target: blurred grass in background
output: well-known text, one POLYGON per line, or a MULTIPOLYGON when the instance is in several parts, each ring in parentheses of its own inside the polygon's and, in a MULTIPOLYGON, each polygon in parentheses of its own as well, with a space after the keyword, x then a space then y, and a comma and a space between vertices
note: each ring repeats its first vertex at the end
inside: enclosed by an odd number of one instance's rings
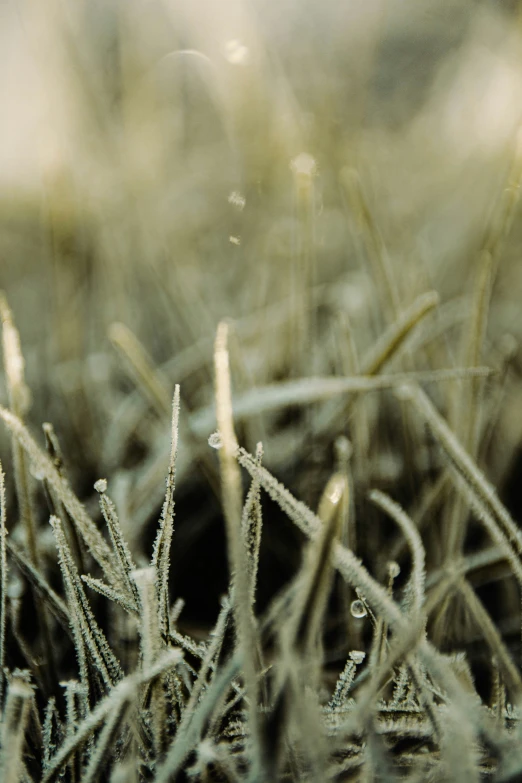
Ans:
MULTIPOLYGON (((182 399, 177 564, 182 571, 184 547, 207 545, 212 564, 219 520, 217 463, 206 442, 213 425, 212 344, 219 319, 233 319, 230 346, 235 391, 239 395, 274 382, 316 375, 352 375, 365 365, 380 336, 427 290, 438 291, 441 305, 419 325, 405 351, 393 357, 390 372, 466 365, 462 347, 473 322, 473 293, 481 251, 502 228, 518 161, 517 142, 522 109, 521 24, 518 3, 410 0, 347 2, 236 1, 54 2, 3 4, 0 13, 0 285, 6 292, 21 333, 32 404, 26 416, 33 428, 52 420, 60 438, 75 488, 89 500, 94 479, 107 475, 129 537, 137 550, 150 546, 143 530, 161 503, 169 443, 170 397, 174 383, 180 383, 182 399)), ((391 531, 375 523, 364 497, 369 486, 390 489, 411 508, 419 508, 437 484, 441 458, 416 418, 380 391, 353 408, 330 401, 244 416, 238 428, 241 440, 251 452, 262 439, 266 465, 314 507, 346 436, 352 445, 358 551, 374 564, 386 561, 391 531)), ((490 316, 480 362, 501 370, 500 380, 488 381, 478 420, 480 463, 501 492, 516 468, 522 433, 520 362, 517 343, 522 334, 519 212, 514 212, 509 238, 498 247, 490 316)), ((290 533, 279 520, 268 539, 273 550, 267 585, 300 556, 290 533)), ((457 429, 463 381, 429 387, 438 406, 457 429)), ((445 559, 444 524, 430 527, 425 543, 435 566, 445 559)), ((437 513, 451 518, 454 504, 443 490, 437 513)), ((0 456, 8 465, 9 440, 1 435, 0 456)))

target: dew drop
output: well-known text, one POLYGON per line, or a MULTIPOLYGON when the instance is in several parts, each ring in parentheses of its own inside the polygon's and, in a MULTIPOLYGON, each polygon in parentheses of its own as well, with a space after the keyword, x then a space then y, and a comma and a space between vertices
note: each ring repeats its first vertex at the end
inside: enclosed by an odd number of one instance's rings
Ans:
POLYGON ((357 599, 352 602, 350 609, 352 616, 359 619, 364 618, 367 614, 367 610, 364 604, 361 600, 357 599))
POLYGON ((290 168, 297 177, 311 178, 315 175, 317 168, 317 164, 314 158, 310 154, 303 152, 293 158, 290 164, 290 168))
POLYGON ((45 477, 45 472, 42 468, 33 465, 30 469, 31 474, 36 480, 41 481, 46 478, 45 477))
POLYGON ((237 39, 232 39, 227 42, 224 47, 224 56, 228 62, 234 65, 241 65, 247 62, 249 55, 249 51, 247 46, 237 39))
POLYGON ((25 585, 22 579, 21 579, 16 576, 11 576, 8 581, 6 591, 8 597, 13 600, 20 599, 23 595, 25 591, 25 585))
POLYGON ((344 436, 339 436, 335 442, 335 450, 337 459, 341 462, 345 463, 349 461, 352 455, 353 450, 352 445, 348 438, 344 436))
POLYGON ((222 439, 220 434, 217 430, 209 436, 208 440, 208 444, 213 448, 219 450, 222 446, 222 439))
POLYGON ((396 389, 395 393, 398 400, 403 401, 410 401, 413 397, 413 393, 411 385, 403 384, 396 389))
POLYGON ((105 479, 100 479, 95 482, 94 487, 94 488, 97 492, 101 494, 107 491, 107 480, 105 479))
POLYGON ((355 650, 350 652, 349 656, 352 661, 357 665, 361 664, 364 660, 366 656, 366 652, 362 651, 355 650))

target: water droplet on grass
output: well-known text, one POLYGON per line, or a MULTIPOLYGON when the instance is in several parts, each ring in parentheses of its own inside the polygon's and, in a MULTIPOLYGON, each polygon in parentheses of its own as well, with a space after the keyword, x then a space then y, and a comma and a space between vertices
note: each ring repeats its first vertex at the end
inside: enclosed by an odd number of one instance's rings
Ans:
POLYGON ((249 53, 248 47, 243 44, 242 42, 237 39, 232 39, 227 42, 224 47, 224 56, 228 62, 234 65, 241 65, 246 63, 248 59, 249 53))
POLYGON ((367 610, 364 604, 361 600, 357 599, 352 602, 350 609, 352 616, 358 619, 364 618, 367 614, 367 610))
POLYGON ((311 178, 316 174, 317 166, 316 160, 309 154, 303 152, 291 160, 290 167, 291 169, 296 176, 302 177, 311 178))

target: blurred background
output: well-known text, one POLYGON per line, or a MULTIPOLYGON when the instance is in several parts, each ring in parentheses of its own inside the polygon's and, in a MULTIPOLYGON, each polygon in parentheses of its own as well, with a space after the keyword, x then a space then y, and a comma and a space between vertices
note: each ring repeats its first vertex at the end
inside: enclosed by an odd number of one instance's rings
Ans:
MULTIPOLYGON (((385 372, 462 367, 462 342, 470 323, 472 294, 480 254, 513 187, 522 104, 522 19, 519 3, 488 0, 321 0, 126 0, 23 2, 0 5, 0 280, 20 331, 32 400, 25 417, 40 441, 41 422, 54 423, 74 488, 97 515, 93 481, 106 477, 135 552, 148 555, 163 496, 169 449, 171 396, 175 382, 181 384, 182 413, 173 591, 187 599, 187 618, 203 625, 213 617, 226 584, 217 456, 206 442, 213 429, 213 342, 218 321, 229 318, 233 386, 238 397, 273 383, 320 375, 349 376, 364 368, 379 339, 424 292, 436 290, 441 300, 385 372)), ((441 469, 440 454, 415 417, 384 391, 348 407, 336 400, 264 411, 262 406, 238 420, 239 441, 252 452, 262 439, 265 465, 314 508, 333 467, 348 464, 354 487, 352 544, 371 567, 386 563, 391 532, 364 501, 370 485, 390 492, 414 512, 435 484, 441 469)), ((499 254, 482 363, 501 371, 485 388, 478 459, 514 512, 522 510, 517 488, 522 424, 519 341, 522 336, 521 219, 516 209, 499 254)), ((267 501, 259 602, 264 603, 300 562, 301 542, 281 513, 267 501)), ((430 385, 430 394, 446 417, 464 382, 430 385)), ((442 560, 441 526, 427 524, 426 542, 433 566, 442 560)), ((9 437, 1 432, 0 455, 9 474, 9 437)), ((451 513, 445 495, 430 517, 451 513)), ((8 399, 2 380, 0 402, 8 399)))

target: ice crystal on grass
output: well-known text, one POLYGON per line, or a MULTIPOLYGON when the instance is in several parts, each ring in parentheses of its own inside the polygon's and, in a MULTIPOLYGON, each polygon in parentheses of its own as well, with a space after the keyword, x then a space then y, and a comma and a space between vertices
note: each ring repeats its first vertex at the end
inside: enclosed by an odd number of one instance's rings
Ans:
POLYGON ((66 541, 60 520, 56 517, 51 517, 50 521, 55 535, 59 559, 68 600, 68 608, 75 639, 81 677, 84 684, 88 688, 87 663, 88 654, 96 672, 101 678, 105 686, 109 690, 121 677, 121 670, 119 664, 93 614, 66 541))
MULTIPOLYGON (((415 0, 392 4, 383 16, 375 3, 285 3, 148 2, 143 6, 109 2, 24 9, 24 35, 0 29, 0 50, 8 54, 0 78, 13 80, 0 137, 0 264, 7 295, 0 294, 3 372, 0 382, 0 519, 0 777, 3 783, 220 783, 369 783, 373 781, 513 783, 522 771, 520 638, 522 542, 511 473, 519 471, 521 436, 519 338, 521 138, 517 109, 522 98, 520 31, 513 8, 450 2, 426 15, 415 0), (21 172, 11 167, 20 143, 12 129, 30 135, 21 172), (36 100, 25 92, 33 73, 37 79, 36 100)), ((15 17, 7 3, 2 25, 15 17)))
POLYGON ((95 482, 94 487, 94 488, 98 493, 102 494, 106 492, 107 488, 107 480, 105 479, 100 479, 95 482))
POLYGON ((346 707, 349 693, 354 681, 358 665, 362 664, 365 658, 365 653, 361 651, 352 651, 349 656, 344 668, 340 675, 336 685, 334 693, 328 705, 328 711, 334 711, 346 707))
POLYGON ((208 441, 209 445, 214 449, 218 450, 222 448, 222 441, 220 433, 216 431, 209 436, 208 441))
POLYGON ((176 465, 178 449, 180 401, 180 387, 176 384, 172 406, 171 450, 168 474, 166 482, 166 491, 159 531, 155 541, 152 564, 156 571, 158 583, 158 594, 161 631, 168 634, 169 622, 169 581, 170 553, 174 528, 174 495, 176 475, 176 465))
MULTIPOLYGON (((55 495, 53 506, 63 517, 50 516, 67 603, 54 591, 38 568, 6 534, 6 503, 0 470, 1 633, 6 642, 7 558, 24 574, 56 622, 68 629, 76 651, 79 680, 65 681, 65 713, 61 717, 54 694, 47 700, 41 727, 43 781, 50 783, 65 774, 80 775, 81 783, 93 783, 110 771, 115 780, 131 761, 137 783, 150 778, 165 783, 184 771, 192 781, 223 775, 232 780, 276 780, 293 770, 297 778, 336 779, 342 770, 364 769, 364 774, 391 774, 394 764, 387 750, 403 743, 415 752, 399 751, 400 764, 424 770, 434 748, 441 754, 441 770, 457 769, 460 779, 478 780, 478 770, 488 763, 480 737, 493 744, 507 741, 480 711, 469 668, 439 654, 426 635, 426 624, 441 598, 458 592, 496 661, 497 683, 494 710, 513 723, 522 686, 520 674, 503 639, 462 571, 440 578, 432 594, 426 587, 426 553, 420 532, 407 512, 381 490, 370 490, 369 500, 395 522, 409 549, 411 563, 399 604, 394 590, 402 569, 398 562, 387 560, 383 586, 346 545, 345 527, 352 525, 354 480, 347 469, 349 456, 338 447, 338 468, 326 482, 315 512, 294 497, 263 465, 261 443, 253 456, 237 444, 226 325, 221 323, 215 345, 216 394, 219 441, 211 436, 211 445, 218 446, 229 553, 229 590, 207 641, 199 643, 176 628, 185 602, 180 597, 172 606, 169 582, 171 549, 174 544, 174 491, 179 452, 180 388, 176 386, 172 408, 171 451, 162 513, 150 566, 137 567, 103 478, 95 484, 110 543, 106 542, 66 484, 62 463, 42 455, 23 424, 6 410, 2 416, 55 495), (288 587, 259 618, 255 614, 264 512, 262 498, 265 491, 309 540, 300 568, 288 587), (330 690, 324 685, 325 621, 335 569, 358 595, 347 607, 354 621, 370 617, 373 636, 369 649, 351 649, 330 690), (82 584, 103 597, 117 630, 129 622, 139 629, 140 651, 127 675, 117 656, 125 647, 112 628, 103 631, 82 584), (90 551, 102 568, 105 579, 90 573, 80 574, 75 556, 83 562, 90 551), (243 501, 239 465, 251 476, 251 484, 243 501), (81 534, 75 555, 69 539, 73 529, 81 534), (457 759, 451 737, 456 736, 464 751, 457 759), (71 515, 77 524, 68 531, 63 521, 71 515)), ((410 385, 407 395, 425 417, 451 461, 450 470, 518 576, 519 544, 513 520, 419 387, 410 385)), ((33 690, 21 676, 10 673, 7 694, 3 696, 2 748, 12 743, 14 756, 2 756, 6 779, 15 783, 26 780, 25 744, 32 735, 33 690), (13 709, 24 719, 14 728, 13 709)), ((22 650, 28 649, 17 625, 13 630, 22 650)), ((53 435, 49 453, 57 456, 58 443, 53 435)), ((357 378, 351 388, 364 389, 357 378)))
POLYGON ((34 697, 33 689, 26 679, 13 673, 8 686, 4 712, 1 727, 1 748, 0 763, 1 779, 7 783, 17 783, 25 777, 24 769, 23 754, 31 701, 34 697))

